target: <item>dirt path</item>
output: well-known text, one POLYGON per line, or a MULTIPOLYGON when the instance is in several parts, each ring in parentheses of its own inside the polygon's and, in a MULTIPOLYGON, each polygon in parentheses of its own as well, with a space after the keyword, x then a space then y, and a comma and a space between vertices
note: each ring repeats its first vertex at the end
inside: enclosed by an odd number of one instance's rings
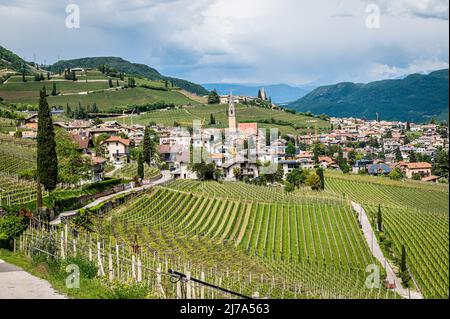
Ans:
POLYGON ((11 264, 7 263, 0 259, 0 299, 65 299, 67 297, 56 292, 47 281, 36 277, 26 272, 20 268, 11 264))
POLYGON ((364 209, 360 204, 355 202, 351 202, 353 208, 359 215, 362 228, 366 241, 373 255, 381 264, 385 268, 387 275, 387 279, 389 283, 395 283, 395 291, 404 298, 419 299, 424 299, 421 293, 417 291, 409 291, 401 286, 401 278, 398 278, 390 264, 388 260, 384 256, 382 251, 379 245, 367 215, 364 209))

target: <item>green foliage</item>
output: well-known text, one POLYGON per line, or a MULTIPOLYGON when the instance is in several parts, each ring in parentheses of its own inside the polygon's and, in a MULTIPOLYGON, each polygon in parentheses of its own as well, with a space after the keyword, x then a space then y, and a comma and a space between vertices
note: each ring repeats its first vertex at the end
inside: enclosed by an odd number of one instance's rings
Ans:
POLYGON ((92 279, 96 277, 98 270, 96 263, 80 256, 70 256, 63 260, 60 264, 60 270, 63 274, 67 274, 65 270, 68 265, 74 264, 78 266, 79 268, 80 274, 80 278, 88 279, 92 279))
POLYGON ((58 160, 56 150, 55 134, 54 131, 52 118, 48 104, 46 100, 46 92, 45 87, 40 92, 38 119, 37 146, 37 169, 39 182, 49 191, 55 189, 58 178, 58 160))
POLYGON ((293 157, 296 153, 296 150, 295 145, 291 142, 289 142, 286 148, 286 151, 285 151, 287 155, 292 155, 293 157))
POLYGON ((389 174, 389 178, 393 180, 400 180, 404 178, 404 174, 402 172, 399 168, 394 168, 389 174))
POLYGON ((306 184, 311 187, 312 190, 316 190, 317 191, 321 189, 321 181, 319 175, 318 175, 314 172, 310 174, 309 175, 306 181, 306 184))
POLYGON ((137 171, 137 175, 142 181, 144 178, 144 158, 142 152, 139 152, 138 157, 137 171))
POLYGON ((8 248, 12 247, 11 242, 14 238, 18 238, 27 227, 27 219, 23 217, 11 215, 7 215, 0 218, 0 246, 8 248))
POLYGON ((112 283, 107 283, 109 290, 105 297, 108 299, 142 299, 151 298, 151 297, 155 298, 155 296, 150 292, 148 287, 143 283, 131 283, 133 282, 128 283, 118 282, 117 281, 112 283))
POLYGON ((316 169, 316 173, 319 177, 320 179, 320 189, 323 190, 325 189, 325 182, 324 169, 319 167, 319 168, 316 169))
POLYGON ((112 179, 106 179, 103 181, 98 182, 89 184, 82 187, 83 191, 85 191, 91 193, 97 193, 102 191, 119 184, 122 182, 122 179, 114 178, 110 178, 112 179))
POLYGON ((216 104, 220 103, 220 98, 216 90, 212 90, 208 95, 208 104, 216 104))

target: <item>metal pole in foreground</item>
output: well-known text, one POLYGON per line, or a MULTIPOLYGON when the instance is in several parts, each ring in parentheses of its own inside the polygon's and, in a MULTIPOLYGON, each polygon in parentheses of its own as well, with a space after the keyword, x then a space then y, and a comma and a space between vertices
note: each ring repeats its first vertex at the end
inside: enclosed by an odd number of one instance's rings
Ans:
MULTIPOLYGON (((224 292, 230 294, 246 299, 253 299, 253 298, 227 289, 221 287, 202 281, 192 277, 189 279, 200 284, 216 289, 224 292)), ((169 274, 175 275, 181 279, 182 278, 186 278, 188 277, 184 274, 176 271, 172 269, 170 269, 168 270, 169 274)))

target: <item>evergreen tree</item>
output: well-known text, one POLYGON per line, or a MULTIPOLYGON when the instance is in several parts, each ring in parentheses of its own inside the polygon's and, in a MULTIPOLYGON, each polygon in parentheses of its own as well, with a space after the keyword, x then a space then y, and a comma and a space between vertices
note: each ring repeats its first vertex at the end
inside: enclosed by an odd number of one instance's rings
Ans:
POLYGON ((324 172, 323 168, 317 168, 316 170, 316 174, 319 176, 320 180, 320 189, 323 190, 325 189, 325 181, 324 172))
POLYGON ((320 152, 319 147, 317 143, 314 145, 313 152, 313 159, 315 164, 319 164, 319 150, 320 152))
POLYGON ((409 162, 414 163, 418 162, 416 153, 413 151, 412 151, 409 156, 409 162))
POLYGON ((113 83, 111 78, 109 78, 108 81, 109 88, 112 88, 113 87, 113 83))
POLYGON ((149 165, 150 165, 151 161, 153 145, 153 142, 150 135, 150 128, 148 127, 146 127, 144 132, 143 145, 143 154, 144 162, 145 162, 149 165))
POLYGON ((317 190, 317 191, 321 189, 321 181, 319 176, 314 172, 308 176, 308 177, 306 181, 307 185, 309 185, 310 186, 312 190, 317 190))
POLYGON ((410 131, 411 127, 410 128, 410 123, 409 120, 406 124, 406 131, 410 131))
POLYGON ((377 219, 378 229, 379 231, 383 231, 382 224, 382 218, 381 207, 379 203, 378 208, 377 219))
POLYGON ((50 80, 50 74, 51 73, 47 72, 47 80, 50 80))
POLYGON ((72 110, 68 103, 66 105, 66 115, 70 118, 74 117, 72 116, 74 115, 72 110))
POLYGON ((39 78, 40 81, 46 80, 45 79, 42 73, 40 73, 39 78))
POLYGON ((400 270, 402 273, 406 271, 407 270, 406 261, 407 256, 406 253, 406 249, 404 245, 402 245, 401 253, 401 257, 400 270))
POLYGON ((208 104, 216 104, 220 103, 220 98, 216 90, 215 89, 209 93, 208 96, 208 104))
POLYGON ((167 79, 164 80, 165 87, 167 90, 168 86, 168 82, 167 79))
POLYGON ((286 155, 290 155, 293 156, 296 154, 296 150, 295 145, 291 142, 289 142, 286 148, 286 155))
POLYGON ((398 146, 395 151, 395 157, 397 162, 399 162, 403 160, 403 158, 400 150, 398 146))
POLYGON ((45 87, 40 92, 39 108, 38 115, 37 147, 37 166, 38 182, 42 184, 47 191, 51 191, 54 190, 57 184, 58 174, 58 162, 56 150, 55 134, 54 131, 51 113, 46 98, 46 92, 45 87))
POLYGON ((52 90, 51 94, 52 96, 56 96, 57 94, 56 84, 54 81, 52 84, 52 90))
POLYGON ((119 81, 120 80, 116 80, 116 86, 119 87, 120 86, 119 81))
POLYGON ((216 123, 216 121, 214 116, 211 112, 210 116, 210 120, 209 124, 211 125, 215 125, 216 123))
POLYGON ((99 112, 96 102, 94 102, 91 109, 91 113, 99 113, 99 112))
POLYGON ((139 152, 138 157, 137 174, 137 175, 142 181, 144 178, 144 159, 142 153, 143 152, 139 152))

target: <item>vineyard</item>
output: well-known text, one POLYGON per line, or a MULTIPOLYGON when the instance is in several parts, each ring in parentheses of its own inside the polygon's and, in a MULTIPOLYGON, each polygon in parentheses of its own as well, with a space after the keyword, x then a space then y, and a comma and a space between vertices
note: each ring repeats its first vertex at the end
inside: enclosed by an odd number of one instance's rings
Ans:
MULTIPOLYGON (((401 246, 405 245, 408 257, 407 262, 414 277, 420 289, 426 298, 449 298, 449 217, 448 213, 427 213, 422 211, 405 208, 401 208, 383 207, 384 232, 386 236, 392 240, 394 245, 394 251, 397 257, 401 255, 401 246)), ((375 219, 377 213, 378 207, 372 206, 365 206, 367 212, 375 219)))
POLYGON ((375 205, 382 204, 386 206, 401 207, 407 207, 426 211, 447 212, 449 208, 448 203, 449 194, 448 185, 433 185, 417 182, 416 183, 407 181, 401 182, 392 181, 386 178, 365 176, 345 175, 329 171, 327 171, 326 186, 326 191, 332 192, 339 196, 344 196, 362 204, 371 204, 375 205))
POLYGON ((330 192, 346 197, 363 204, 372 219, 373 228, 376 228, 376 218, 379 204, 381 205, 384 227, 384 235, 393 242, 393 249, 397 264, 401 254, 401 246, 405 246, 408 256, 407 262, 416 284, 426 298, 449 298, 449 262, 448 258, 449 252, 449 199, 448 185, 432 185, 419 182, 400 181, 394 181, 384 178, 348 175, 344 175, 333 172, 327 172, 326 189, 330 192))
POLYGON ((286 193, 281 187, 263 187, 249 184, 232 182, 220 182, 210 181, 202 182, 194 180, 175 180, 166 186, 172 189, 188 192, 192 192, 198 195, 211 197, 229 198, 241 201, 275 202, 290 203, 304 203, 308 202, 317 203, 343 203, 342 199, 334 193, 320 193, 313 191, 309 188, 305 187, 292 193, 286 193))
MULTIPOLYGON (((131 234, 130 229, 134 229, 140 241, 171 259, 188 259, 190 263, 204 267, 219 265, 245 273, 246 268, 233 257, 226 257, 232 252, 241 254, 252 266, 247 269, 255 269, 255 265, 264 266, 266 272, 282 280, 285 286, 303 287, 304 293, 302 297, 323 298, 338 296, 345 298, 358 298, 395 297, 393 293, 382 288, 376 289, 365 288, 364 284, 366 276, 365 269, 369 264, 376 264, 364 241, 355 216, 345 204, 335 205, 307 201, 303 203, 283 204, 274 200, 270 203, 260 203, 256 201, 240 201, 239 199, 208 196, 165 187, 159 187, 151 193, 144 195, 113 211, 102 225, 103 229, 113 229, 113 232, 131 234), (193 249, 179 248, 189 243, 197 243, 193 249), (165 241, 155 241, 155 237, 166 237, 165 241), (212 248, 200 248, 200 243, 212 248)), ((252 276, 259 278, 254 272, 252 276)))
POLYGON ((17 139, 9 136, 1 134, 0 137, 1 148, 0 149, 0 172, 14 174, 26 169, 32 168, 36 162, 36 153, 34 143, 31 141, 17 139))
MULTIPOLYGON (((34 182, 25 181, 21 180, 15 175, 11 175, 0 172, 0 206, 8 206, 28 202, 36 199, 36 186, 34 182)), ((46 194, 44 192, 44 197, 46 194)))
MULTIPOLYGON (((137 163, 129 163, 124 165, 113 173, 113 177, 118 178, 127 179, 131 179, 137 176, 137 163)), ((148 180, 154 178, 160 174, 160 172, 158 168, 153 166, 149 166, 145 164, 144 165, 144 179, 148 180)))

